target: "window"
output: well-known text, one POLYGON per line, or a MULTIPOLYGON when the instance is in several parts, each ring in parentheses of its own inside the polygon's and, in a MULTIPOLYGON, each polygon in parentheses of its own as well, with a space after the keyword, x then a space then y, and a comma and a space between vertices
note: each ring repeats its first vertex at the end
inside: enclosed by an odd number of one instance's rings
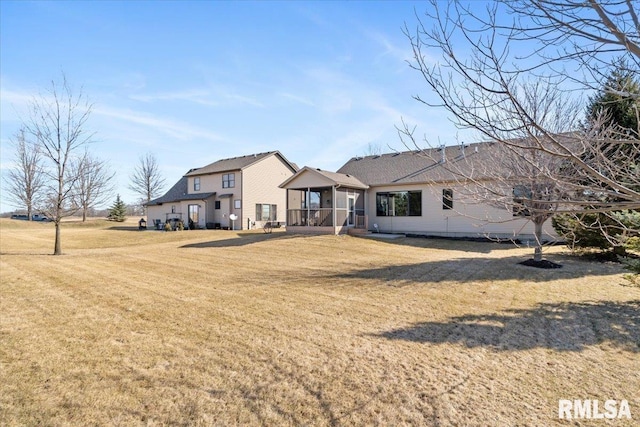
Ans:
POLYGON ((421 216, 422 196, 422 191, 406 191, 402 192, 392 192, 376 193, 376 216, 421 216))
POLYGON ((241 209, 241 200, 237 199, 239 200, 234 200, 234 208, 237 209, 241 209))
POLYGON ((525 185, 518 185, 513 188, 513 216, 531 216, 531 211, 527 206, 530 202, 532 198, 532 190, 525 185))
POLYGON ((225 188, 231 188, 235 187, 235 176, 234 172, 229 174, 223 174, 222 177, 222 187, 225 188))
POLYGON ((445 210, 449 210, 453 209, 453 190, 451 189, 443 189, 442 192, 442 209, 445 210))
POLYGON ((256 221, 273 221, 277 220, 277 205, 273 204, 274 205, 266 204, 256 204, 256 221))
POLYGON ((200 177, 195 177, 194 180, 194 191, 200 191, 200 177))
POLYGON ((217 210, 219 210, 221 208, 221 204, 219 200, 216 200, 214 204, 214 208, 217 210))

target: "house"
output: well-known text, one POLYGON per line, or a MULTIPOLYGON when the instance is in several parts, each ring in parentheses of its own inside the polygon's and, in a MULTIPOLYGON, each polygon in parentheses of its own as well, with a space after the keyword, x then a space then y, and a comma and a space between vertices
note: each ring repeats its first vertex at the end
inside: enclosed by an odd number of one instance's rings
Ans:
MULTIPOLYGON (((459 146, 436 148, 427 153, 423 151, 407 151, 352 158, 335 173, 326 172, 307 167, 302 169, 282 184, 287 191, 287 229, 296 232, 342 232, 361 229, 385 232, 450 237, 482 237, 534 239, 534 225, 524 217, 515 215, 512 210, 482 203, 467 203, 463 196, 467 192, 463 185, 442 167, 444 162, 465 160, 471 167, 484 163, 487 156, 495 155, 489 144, 474 144, 463 148, 459 146), (323 228, 330 216, 333 229, 323 228)), ((558 237, 548 221, 543 230, 543 234, 548 241, 558 237)))
POLYGON ((168 221, 182 220, 186 226, 198 228, 247 229, 256 227, 260 228, 267 221, 284 221, 286 192, 278 185, 293 175, 298 169, 296 165, 290 162, 278 151, 267 152, 219 160, 206 166, 190 170, 163 196, 150 201, 147 205, 147 219, 150 224, 164 223, 168 221))

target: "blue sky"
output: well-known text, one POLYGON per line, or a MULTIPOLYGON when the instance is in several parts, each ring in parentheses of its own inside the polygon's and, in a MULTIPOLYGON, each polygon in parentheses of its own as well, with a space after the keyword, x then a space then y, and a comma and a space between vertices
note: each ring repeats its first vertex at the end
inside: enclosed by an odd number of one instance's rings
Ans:
MULTIPOLYGON (((442 110, 421 105, 411 97, 429 93, 417 72, 410 69, 405 60, 411 58, 411 46, 401 30, 405 22, 415 24, 414 7, 420 12, 428 6, 422 2, 227 2, 183 1, 21 2, 0 1, 0 106, 1 170, 3 177, 14 156, 8 139, 17 131, 29 100, 47 87, 64 72, 73 87, 81 87, 95 106, 88 126, 97 134, 91 152, 108 161, 117 174, 117 190, 128 203, 138 198, 126 188, 130 175, 142 154, 154 152, 169 186, 191 169, 224 158, 279 149, 291 162, 335 171, 352 156, 366 154, 369 145, 382 147, 384 151, 404 150, 394 127, 404 118, 437 143, 456 144, 456 136, 464 140, 442 110)), ((13 209, 2 196, 0 211, 13 209)))

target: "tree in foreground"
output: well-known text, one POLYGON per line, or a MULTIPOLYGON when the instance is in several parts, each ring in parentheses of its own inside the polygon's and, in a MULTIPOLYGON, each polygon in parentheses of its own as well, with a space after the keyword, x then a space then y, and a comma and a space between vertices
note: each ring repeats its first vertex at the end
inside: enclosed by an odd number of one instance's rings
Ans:
MULTIPOLYGON (((616 61, 611 72, 595 95, 590 98, 586 110, 586 129, 592 128, 602 117, 602 126, 617 129, 620 138, 637 138, 640 133, 639 119, 640 111, 640 75, 631 72, 624 61, 616 61)), ((640 235, 640 210, 633 209, 605 212, 583 212, 560 215, 553 220, 554 227, 571 248, 598 248, 603 250, 613 248, 614 253, 624 254, 626 242, 632 237, 640 235)), ((640 151, 634 152, 623 152, 621 156, 611 153, 612 156, 622 162, 618 169, 630 164, 635 166, 638 174, 637 166, 640 159, 640 151)), ((629 186, 640 192, 640 185, 630 182, 629 186)))
POLYGON ((111 172, 108 165, 105 161, 96 158, 85 152, 83 156, 74 160, 71 164, 71 174, 76 177, 75 186, 73 193, 73 205, 77 207, 82 213, 82 221, 85 222, 89 210, 93 207, 106 201, 113 194, 113 187, 112 180, 116 172, 111 172))
MULTIPOLYGON (((494 207, 504 212, 504 216, 475 218, 478 222, 505 222, 517 219, 526 219, 534 225, 534 262, 542 261, 544 240, 543 227, 546 221, 561 211, 573 208, 566 204, 575 189, 573 185, 560 178, 568 166, 565 159, 534 149, 536 142, 531 140, 529 132, 521 130, 512 133, 514 138, 521 137, 510 142, 529 149, 516 149, 510 144, 500 144, 489 142, 466 148, 463 143, 455 156, 447 158, 444 152, 445 148, 426 150, 420 149, 421 155, 427 158, 443 172, 437 181, 451 183, 458 204, 481 204, 494 207)), ((572 123, 562 117, 578 117, 579 105, 566 99, 561 92, 541 82, 521 86, 519 92, 527 109, 547 128, 559 134, 569 130, 572 123)), ((397 130, 405 145, 414 149, 421 144, 414 136, 414 130, 405 125, 397 130)), ((507 127, 512 119, 506 114, 495 118, 507 127)), ((537 137, 543 139, 544 135, 537 137)))
POLYGON ((143 200, 143 204, 147 203, 153 199, 160 196, 165 184, 165 180, 162 176, 156 159, 152 152, 147 154, 139 158, 139 162, 134 171, 130 177, 130 185, 127 187, 141 196, 143 200))
POLYGON ((10 200, 16 208, 24 208, 27 213, 28 220, 31 220, 35 209, 39 206, 39 202, 43 195, 42 192, 45 182, 42 154, 37 146, 31 143, 26 140, 24 128, 21 128, 15 137, 12 141, 15 148, 15 166, 8 171, 5 188, 10 200))
POLYGON ((85 146, 92 142, 93 133, 88 131, 87 122, 93 108, 81 90, 75 94, 63 74, 61 83, 53 81, 49 90, 35 98, 31 103, 29 119, 24 123, 25 134, 42 154, 45 170, 46 184, 44 188, 45 198, 42 210, 54 222, 55 232, 54 255, 62 255, 60 229, 60 224, 63 218, 72 215, 76 212, 72 203, 77 176, 72 173, 71 162, 82 153, 85 146))
POLYGON ((124 222, 126 218, 126 214, 127 208, 126 204, 121 200, 120 195, 117 195, 116 201, 114 203, 110 208, 107 218, 109 221, 124 222))
MULTIPOLYGON (((611 67, 612 54, 621 57, 633 74, 640 70, 640 29, 636 3, 622 1, 603 4, 595 1, 550 0, 494 1, 485 9, 464 5, 459 1, 445 3, 432 0, 425 19, 418 16, 415 28, 404 27, 413 50, 412 68, 419 72, 435 99, 418 95, 414 98, 428 107, 445 108, 459 128, 474 130, 478 139, 503 146, 527 163, 528 153, 536 151, 544 158, 555 157, 562 167, 555 172, 548 170, 543 176, 563 191, 554 191, 554 200, 542 199, 551 206, 562 206, 566 211, 595 213, 640 208, 638 162, 628 160, 627 154, 640 152, 638 134, 631 134, 608 122, 603 111, 585 129, 580 124, 581 115, 574 110, 575 93, 561 91, 566 82, 579 91, 595 89, 611 67), (543 115, 539 107, 553 103, 560 107, 543 115), (536 98, 532 99, 531 85, 538 86, 536 98), (439 60, 433 60, 433 52, 441 52, 439 60)), ((415 130, 404 124, 400 130, 406 144, 414 147, 433 146, 427 138, 419 141, 414 136, 415 130)), ((527 203, 534 204, 539 200, 532 192, 527 203)), ((461 175, 460 180, 475 178, 461 175)))

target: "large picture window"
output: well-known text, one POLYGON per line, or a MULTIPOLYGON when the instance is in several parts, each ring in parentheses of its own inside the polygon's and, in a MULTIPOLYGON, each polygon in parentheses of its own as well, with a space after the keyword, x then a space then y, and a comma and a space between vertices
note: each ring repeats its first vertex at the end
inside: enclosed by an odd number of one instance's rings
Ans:
POLYGON ((234 173, 230 173, 228 174, 223 174, 222 177, 222 187, 225 188, 231 188, 235 187, 235 175, 234 173))
POLYGON ((421 216, 422 198, 422 191, 404 191, 402 192, 384 192, 376 193, 376 216, 421 216))
POLYGON ((273 204, 256 204, 256 221, 277 221, 277 205, 273 204))

